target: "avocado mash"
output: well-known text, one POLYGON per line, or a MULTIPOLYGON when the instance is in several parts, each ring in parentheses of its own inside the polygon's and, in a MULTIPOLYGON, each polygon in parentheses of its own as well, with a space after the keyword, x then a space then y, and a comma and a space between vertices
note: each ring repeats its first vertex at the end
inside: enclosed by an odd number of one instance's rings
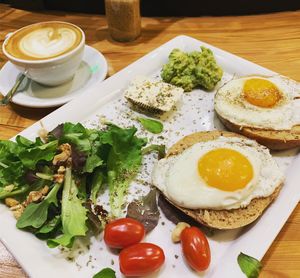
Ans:
POLYGON ((161 76, 164 81, 183 88, 185 92, 186 91, 190 91, 194 88, 199 86, 207 90, 212 90, 222 77, 223 71, 221 67, 217 64, 212 51, 204 46, 201 46, 201 52, 197 51, 194 51, 190 53, 186 53, 178 49, 173 49, 169 56, 169 60, 167 64, 164 65, 162 69, 161 76))

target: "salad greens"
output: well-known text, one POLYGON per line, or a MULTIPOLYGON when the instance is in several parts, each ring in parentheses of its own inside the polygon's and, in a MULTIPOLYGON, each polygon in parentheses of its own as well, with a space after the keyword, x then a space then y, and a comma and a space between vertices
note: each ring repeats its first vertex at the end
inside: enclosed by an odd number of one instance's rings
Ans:
POLYGON ((240 267, 243 273, 249 278, 255 278, 259 277, 259 274, 262 268, 262 266, 261 262, 256 259, 241 252, 238 257, 237 260, 240 267))
POLYGON ((108 153, 107 162, 107 174, 109 190, 111 211, 113 216, 119 216, 121 213, 122 207, 124 203, 124 196, 126 193, 130 183, 137 173, 140 168, 142 161, 142 147, 145 146, 147 141, 145 139, 141 139, 135 136, 136 128, 126 129, 121 129, 117 126, 111 125, 109 130, 111 131, 102 135, 102 143, 110 145, 110 149, 108 153))
POLYGON ((138 138, 135 134, 137 130, 135 127, 127 128, 122 128, 112 124, 108 124, 105 130, 89 129, 80 124, 65 123, 58 126, 49 133, 45 143, 38 137, 34 142, 18 135, 15 142, 4 140, 0 141, 0 199, 9 204, 7 197, 13 198, 13 203, 18 205, 10 205, 17 219, 17 227, 34 233, 37 237, 47 240, 49 248, 59 246, 71 247, 76 237, 86 236, 89 226, 93 232, 100 232, 106 219, 99 219, 107 216, 107 212, 100 206, 96 202, 99 191, 107 186, 109 190, 109 195, 111 211, 111 216, 116 217, 120 216, 126 200, 126 196, 129 185, 139 170, 142 164, 143 148, 147 142, 145 138, 138 138))
POLYGON ((57 197, 57 193, 60 188, 61 184, 57 183, 48 194, 45 198, 44 200, 39 203, 35 203, 33 202, 28 205, 18 220, 16 224, 18 228, 24 228, 28 227, 39 228, 45 223, 48 217, 48 210, 51 204, 54 204, 57 208, 58 204, 57 197))
POLYGON ((157 134, 161 133, 163 130, 163 124, 160 122, 152 119, 146 118, 137 118, 137 119, 142 125, 146 130, 152 133, 157 134))

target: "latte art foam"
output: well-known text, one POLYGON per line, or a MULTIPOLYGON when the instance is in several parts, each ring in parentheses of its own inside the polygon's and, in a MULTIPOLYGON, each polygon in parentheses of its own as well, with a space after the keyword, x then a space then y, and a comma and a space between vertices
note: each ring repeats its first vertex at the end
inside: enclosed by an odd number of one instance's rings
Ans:
POLYGON ((21 39, 19 43, 19 48, 21 52, 28 56, 30 56, 38 59, 41 58, 53 57, 63 53, 68 50, 72 48, 76 42, 76 34, 73 30, 66 28, 55 29, 48 27, 50 28, 44 28, 30 33, 21 39))
POLYGON ((72 25, 66 23, 56 22, 48 22, 46 23, 42 23, 29 26, 16 32, 9 39, 5 47, 8 53, 17 58, 33 60, 39 60, 53 58, 70 51, 78 46, 82 38, 82 35, 79 29, 72 25))

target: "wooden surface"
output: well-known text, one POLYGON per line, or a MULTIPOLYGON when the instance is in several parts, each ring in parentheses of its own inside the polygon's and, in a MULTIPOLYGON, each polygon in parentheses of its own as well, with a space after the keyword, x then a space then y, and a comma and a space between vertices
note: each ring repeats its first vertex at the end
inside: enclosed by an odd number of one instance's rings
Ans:
MULTIPOLYGON (((107 32, 106 19, 102 16, 79 14, 67 14, 63 12, 48 12, 38 13, 12 9, 4 4, 0 4, 0 42, 2 43, 6 34, 28 24, 48 20, 60 20, 67 21, 77 24, 85 31, 87 43, 102 52, 108 60, 109 66, 109 75, 113 74, 160 45, 180 34, 186 34, 209 43, 299 81, 300 81, 300 11, 250 16, 185 18, 143 18, 142 23, 143 31, 141 37, 132 43, 118 43, 111 40, 107 32)), ((263 259, 264 268, 261 277, 300 277, 300 204, 289 219, 263 259)), ((8 139, 48 114, 55 109, 30 109, 15 105, 11 105, 6 108, 0 107, 0 139, 8 139)), ((17 263, 0 242, 0 278, 26 277, 17 263)), ((0 67, 7 61, 2 52, 0 52, 0 67)))

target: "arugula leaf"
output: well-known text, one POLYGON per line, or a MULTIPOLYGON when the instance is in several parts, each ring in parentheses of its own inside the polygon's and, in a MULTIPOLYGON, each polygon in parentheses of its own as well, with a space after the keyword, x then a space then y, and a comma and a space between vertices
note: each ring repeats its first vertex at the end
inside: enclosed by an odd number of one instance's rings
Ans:
POLYGON ((37 163, 42 160, 48 161, 52 160, 56 152, 58 144, 58 140, 56 140, 45 144, 44 144, 40 146, 36 146, 31 148, 25 149, 19 154, 19 157, 21 161, 24 166, 30 169, 35 169, 37 163))
POLYGON ((255 278, 259 277, 259 274, 262 268, 262 266, 261 262, 256 259, 241 252, 238 257, 237 260, 240 267, 243 273, 249 278, 255 278))
POLYGON ((87 227, 86 223, 87 217, 87 210, 83 207, 82 202, 78 197, 78 189, 74 179, 72 176, 71 169, 67 167, 65 174, 65 179, 63 191, 62 196, 62 210, 61 214, 62 222, 62 227, 63 235, 57 238, 48 241, 48 247, 54 247, 58 245, 69 247, 73 246, 74 237, 79 236, 85 236, 87 231, 87 227))
POLYGON ((152 133, 157 134, 161 133, 163 130, 163 124, 160 122, 152 119, 146 118, 137 118, 137 119, 142 125, 146 130, 152 133))
POLYGON ((110 268, 105 268, 103 269, 94 275, 93 278, 116 278, 115 271, 110 268))
POLYGON ((57 194, 58 190, 59 191, 61 184, 57 183, 51 190, 43 201, 39 203, 30 203, 25 209, 21 216, 18 220, 16 226, 20 229, 28 227, 40 228, 46 221, 48 216, 48 210, 50 205, 53 204, 58 207, 57 194))
POLYGON ((108 129, 102 136, 102 143, 112 145, 108 155, 107 166, 107 171, 110 200, 111 212, 113 216, 120 216, 122 207, 125 202, 125 194, 127 193, 129 185, 141 166, 142 158, 142 148, 146 143, 146 139, 142 139, 135 136, 137 129, 134 127, 126 129, 123 129, 117 126, 110 124, 108 129))
POLYGON ((157 151, 158 153, 158 157, 159 159, 164 158, 166 154, 165 145, 162 145, 152 144, 142 149, 142 154, 144 155, 152 152, 153 151, 157 151))

